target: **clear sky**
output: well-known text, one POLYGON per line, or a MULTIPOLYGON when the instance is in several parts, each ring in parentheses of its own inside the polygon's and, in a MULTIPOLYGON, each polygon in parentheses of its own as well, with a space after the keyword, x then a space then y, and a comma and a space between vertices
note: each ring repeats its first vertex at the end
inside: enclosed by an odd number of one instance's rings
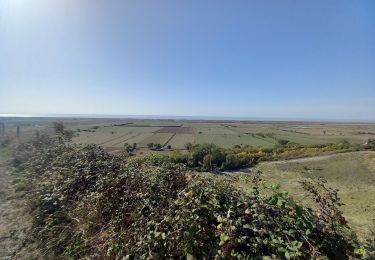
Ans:
POLYGON ((0 113, 41 113, 86 114, 209 116, 306 118, 311 119, 340 119, 375 120, 375 1, 315 0, 282 0, 238 0, 234 1, 208 0, 171 1, 159 0, 116 0, 0 0, 0 113))

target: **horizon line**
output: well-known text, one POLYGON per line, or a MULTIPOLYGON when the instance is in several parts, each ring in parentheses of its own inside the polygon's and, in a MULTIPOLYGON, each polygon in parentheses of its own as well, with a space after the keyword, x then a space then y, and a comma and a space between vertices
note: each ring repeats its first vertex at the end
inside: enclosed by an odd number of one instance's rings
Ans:
POLYGON ((310 117, 312 118, 294 117, 265 117, 247 116, 249 117, 241 116, 209 116, 203 115, 199 116, 195 115, 188 116, 184 115, 135 115, 113 114, 77 114, 33 113, 0 113, 0 118, 75 118, 90 119, 88 118, 97 119, 145 119, 156 120, 160 119, 171 120, 203 120, 212 121, 216 120, 223 121, 262 121, 299 122, 323 122, 346 123, 375 123, 375 120, 367 119, 368 120, 358 119, 318 118, 310 117))

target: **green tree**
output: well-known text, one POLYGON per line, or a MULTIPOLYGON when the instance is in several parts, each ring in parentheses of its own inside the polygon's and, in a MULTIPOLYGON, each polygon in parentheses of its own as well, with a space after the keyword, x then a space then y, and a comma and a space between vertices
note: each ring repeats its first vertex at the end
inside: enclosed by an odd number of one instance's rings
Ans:
POLYGON ((188 142, 187 144, 186 142, 184 146, 186 150, 191 151, 192 147, 193 147, 192 143, 188 142))
POLYGON ((72 130, 68 129, 66 129, 64 123, 60 121, 56 122, 53 122, 53 127, 55 131, 55 134, 60 137, 70 142, 74 135, 74 132, 72 130))

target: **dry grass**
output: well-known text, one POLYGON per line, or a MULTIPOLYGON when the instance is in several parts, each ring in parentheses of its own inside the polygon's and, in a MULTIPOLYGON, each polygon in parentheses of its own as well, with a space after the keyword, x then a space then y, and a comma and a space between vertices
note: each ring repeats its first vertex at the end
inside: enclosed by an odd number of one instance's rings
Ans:
POLYGON ((299 181, 305 178, 324 177, 330 186, 339 189, 339 195, 345 205, 342 208, 350 224, 358 233, 362 238, 368 237, 369 233, 369 228, 373 224, 375 213, 375 152, 353 152, 355 153, 340 154, 314 159, 315 158, 280 162, 270 162, 262 163, 256 168, 263 172, 264 179, 273 182, 282 184, 283 189, 288 191, 299 200, 307 203, 306 194, 300 186, 299 181))
POLYGON ((268 183, 280 184, 282 189, 287 191, 292 195, 294 199, 309 207, 313 204, 306 191, 301 188, 300 181, 310 178, 322 177, 327 180, 329 186, 335 188, 340 189, 338 193, 344 204, 341 208, 350 225, 362 241, 372 238, 373 234, 375 219, 375 151, 367 151, 365 152, 354 152, 316 157, 297 159, 288 161, 270 162, 262 162, 250 171, 246 171, 228 172, 223 175, 216 175, 216 177, 235 184, 238 187, 246 191, 251 191, 252 187, 250 181, 253 172, 257 170, 262 171, 262 178, 268 183))

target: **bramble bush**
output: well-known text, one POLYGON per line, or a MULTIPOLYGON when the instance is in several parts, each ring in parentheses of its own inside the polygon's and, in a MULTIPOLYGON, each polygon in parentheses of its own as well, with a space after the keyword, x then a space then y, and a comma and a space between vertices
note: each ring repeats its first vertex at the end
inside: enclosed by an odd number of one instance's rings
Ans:
MULTIPOLYGON (((135 156, 123 158, 112 155, 95 145, 83 146, 73 145, 61 132, 56 137, 38 136, 33 140, 20 146, 15 153, 13 165, 17 171, 24 172, 28 178, 30 199, 33 203, 34 222, 33 226, 34 234, 44 248, 59 257, 106 259, 146 259, 183 258, 188 257, 200 259, 249 259, 266 257, 286 259, 295 258, 335 258, 346 259, 353 256, 358 244, 354 235, 348 227, 339 208, 340 204, 336 190, 329 189, 323 181, 305 181, 303 186, 318 204, 316 210, 308 209, 298 204, 276 185, 269 185, 262 180, 259 172, 252 175, 253 192, 246 193, 225 182, 193 172, 184 165, 173 161, 176 157, 153 155, 144 158, 135 156)), ((229 153, 223 159, 215 147, 206 147, 195 151, 199 158, 204 157, 199 151, 210 149, 211 163, 220 157, 226 164, 238 159, 228 158, 229 153)), ((194 147, 190 150, 194 153, 194 147)))

